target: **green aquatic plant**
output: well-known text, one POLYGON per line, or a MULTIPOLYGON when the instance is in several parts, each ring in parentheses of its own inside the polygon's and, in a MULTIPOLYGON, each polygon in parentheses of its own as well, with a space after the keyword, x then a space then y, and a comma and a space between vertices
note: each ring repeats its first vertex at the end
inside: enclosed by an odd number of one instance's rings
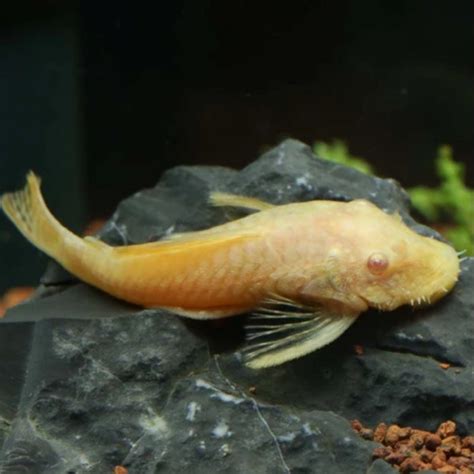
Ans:
POLYGON ((454 245, 459 250, 465 250, 468 255, 474 255, 474 190, 467 187, 465 183, 465 166, 461 163, 454 161, 451 146, 443 145, 438 150, 438 155, 435 162, 436 170, 441 182, 439 186, 435 188, 420 186, 415 187, 408 190, 414 208, 426 219, 430 222, 447 222, 446 228, 441 228, 443 233, 454 245))
POLYGON ((351 155, 345 143, 341 140, 335 139, 332 143, 328 143, 320 141, 316 142, 313 147, 313 150, 316 155, 332 162, 351 167, 365 174, 373 174, 373 170, 370 164, 365 159, 351 155))
MULTIPOLYGON (((417 186, 407 190, 410 196, 413 208, 429 223, 436 226, 453 244, 457 250, 465 250, 468 255, 474 255, 474 190, 467 187, 465 183, 465 166, 461 163, 457 162, 453 159, 451 146, 446 145, 439 147, 437 157, 435 161, 436 171, 440 181, 439 187, 431 188, 423 186, 417 186)), ((374 174, 373 168, 365 159, 351 155, 345 143, 340 140, 335 140, 331 143, 317 141, 312 148, 316 155, 333 162, 354 168, 366 174, 374 174)))

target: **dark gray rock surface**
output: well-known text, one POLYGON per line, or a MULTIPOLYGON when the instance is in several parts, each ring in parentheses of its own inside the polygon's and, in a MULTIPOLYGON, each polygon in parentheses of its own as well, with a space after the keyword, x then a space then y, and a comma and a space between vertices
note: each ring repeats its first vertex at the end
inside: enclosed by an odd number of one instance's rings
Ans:
POLYGON ((394 468, 388 463, 381 459, 376 459, 378 460, 375 460, 367 471, 367 474, 391 474, 399 472, 399 471, 394 468))
MULTIPOLYGON (((392 313, 367 312, 352 328, 330 346, 291 363, 261 371, 252 371, 241 364, 239 350, 243 341, 243 316, 216 323, 190 321, 156 310, 144 310, 123 303, 73 280, 55 264, 50 265, 36 300, 12 309, 0 323, 0 436, 5 437, 0 456, 0 473, 112 473, 114 465, 125 465, 131 474, 188 472, 317 473, 374 473, 395 472, 383 461, 372 462, 371 453, 375 444, 356 437, 347 420, 357 418, 369 426, 382 421, 432 429, 447 418, 457 421, 462 434, 474 433, 474 258, 464 261, 460 280, 451 295, 429 309, 415 312, 406 308, 392 313), (364 355, 355 355, 354 344, 363 345, 364 355), (453 364, 449 370, 440 369, 439 362, 453 364)), ((112 244, 146 242, 169 233, 204 228, 237 216, 234 211, 207 206, 208 191, 216 189, 255 196, 277 203, 320 198, 348 200, 365 196, 386 210, 399 212, 407 223, 422 233, 438 237, 435 232, 414 222, 408 214, 407 194, 393 181, 369 177, 347 168, 316 159, 305 145, 289 139, 240 172, 219 167, 178 167, 166 172, 155 188, 143 191, 122 202, 100 236, 112 244)))

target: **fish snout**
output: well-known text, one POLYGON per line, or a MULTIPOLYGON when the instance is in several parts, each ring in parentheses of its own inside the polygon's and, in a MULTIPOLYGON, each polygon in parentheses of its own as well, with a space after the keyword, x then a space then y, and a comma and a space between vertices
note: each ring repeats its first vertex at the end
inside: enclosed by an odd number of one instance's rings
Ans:
MULTIPOLYGON (((430 303, 434 303, 451 291, 451 290, 457 282, 460 270, 460 264, 458 255, 454 248, 447 244, 436 241, 437 246, 435 254, 431 258, 431 262, 435 270, 431 273, 431 281, 428 285, 429 290, 425 296, 425 300, 430 303)), ((427 279, 430 280, 430 275, 427 275, 427 279)))
POLYGON ((435 288, 432 297, 432 302, 437 300, 449 292, 455 285, 458 279, 460 271, 460 264, 458 255, 454 248, 447 244, 443 244, 443 252, 441 255, 441 272, 438 283, 438 288, 435 288))

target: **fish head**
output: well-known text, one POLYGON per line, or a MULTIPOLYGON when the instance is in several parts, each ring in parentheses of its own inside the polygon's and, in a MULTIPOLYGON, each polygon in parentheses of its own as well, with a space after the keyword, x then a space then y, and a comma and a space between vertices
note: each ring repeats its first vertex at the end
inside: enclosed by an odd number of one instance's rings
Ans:
POLYGON ((348 281, 352 291, 370 307, 389 311, 404 305, 416 306, 433 303, 450 291, 457 281, 460 269, 458 254, 450 245, 433 238, 423 236, 410 229, 402 220, 398 214, 387 214, 368 201, 358 200, 352 202, 352 210, 351 214, 353 233, 351 245, 346 246, 351 253, 348 257, 350 264, 351 276, 348 281))

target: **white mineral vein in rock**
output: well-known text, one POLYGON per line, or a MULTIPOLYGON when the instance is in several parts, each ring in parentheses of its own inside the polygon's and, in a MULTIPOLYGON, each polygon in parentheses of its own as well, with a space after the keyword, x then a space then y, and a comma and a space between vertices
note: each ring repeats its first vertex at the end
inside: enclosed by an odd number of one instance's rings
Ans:
POLYGON ((199 403, 193 401, 188 404, 187 409, 186 420, 191 421, 191 422, 195 420, 196 413, 200 411, 201 411, 201 407, 199 403))
POLYGON ((409 335, 401 331, 399 331, 395 334, 399 339, 409 341, 411 342, 424 340, 424 337, 420 334, 416 334, 415 336, 409 335))
POLYGON ((195 385, 198 388, 203 388, 209 390, 213 392, 210 396, 210 398, 217 399, 223 402, 228 403, 232 403, 237 405, 245 401, 243 398, 239 398, 233 395, 223 392, 216 387, 201 379, 196 380, 195 385))

